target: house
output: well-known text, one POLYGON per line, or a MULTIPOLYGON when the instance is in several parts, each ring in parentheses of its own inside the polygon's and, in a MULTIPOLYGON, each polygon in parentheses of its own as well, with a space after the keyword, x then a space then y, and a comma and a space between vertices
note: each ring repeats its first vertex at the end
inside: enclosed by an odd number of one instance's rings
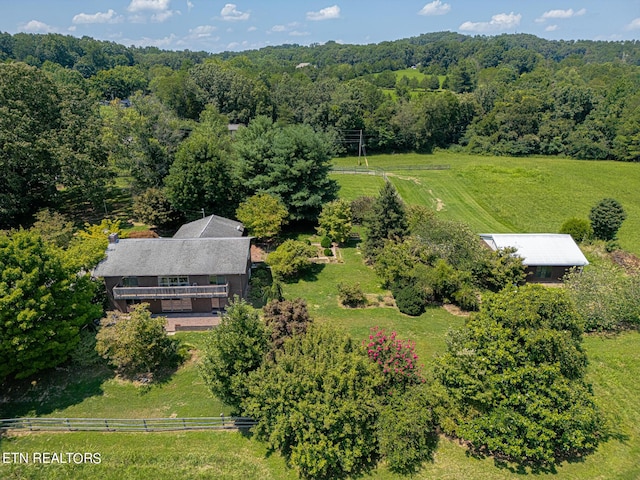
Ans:
POLYGON ((112 237, 108 246, 105 259, 94 269, 94 276, 104 278, 109 299, 114 308, 126 313, 132 304, 144 302, 149 304, 151 313, 186 312, 196 312, 209 313, 225 307, 234 295, 246 296, 251 266, 250 249, 251 237, 123 239, 112 237))
POLYGON ((580 269, 589 263, 572 237, 566 234, 481 234, 481 238, 493 250, 509 248, 516 248, 516 254, 522 258, 527 274, 527 282, 548 283, 561 281, 568 270, 575 267, 580 269))
POLYGON ((210 216, 182 225, 173 238, 225 238, 240 237, 245 235, 245 229, 243 224, 239 222, 215 215, 210 216))

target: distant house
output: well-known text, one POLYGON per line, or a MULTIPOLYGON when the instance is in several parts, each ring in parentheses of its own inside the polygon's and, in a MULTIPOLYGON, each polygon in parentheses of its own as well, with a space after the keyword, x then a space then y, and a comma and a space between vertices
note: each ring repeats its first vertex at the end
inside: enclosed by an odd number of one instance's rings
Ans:
POLYGON ((126 313, 132 304, 148 302, 152 313, 181 312, 211 312, 226 307, 233 295, 246 296, 251 266, 250 249, 251 237, 241 237, 221 238, 206 238, 110 239, 105 258, 94 270, 94 276, 104 278, 108 295, 113 307, 126 313))
POLYGON ((488 246, 494 250, 512 247, 516 249, 516 255, 521 257, 526 268, 528 282, 542 283, 557 282, 561 280, 568 270, 575 267, 582 268, 589 263, 578 246, 570 235, 562 234, 482 234, 481 237, 488 246))
POLYGON ((240 237, 245 235, 245 229, 243 224, 239 222, 215 215, 210 216, 182 225, 173 238, 225 238, 240 237))

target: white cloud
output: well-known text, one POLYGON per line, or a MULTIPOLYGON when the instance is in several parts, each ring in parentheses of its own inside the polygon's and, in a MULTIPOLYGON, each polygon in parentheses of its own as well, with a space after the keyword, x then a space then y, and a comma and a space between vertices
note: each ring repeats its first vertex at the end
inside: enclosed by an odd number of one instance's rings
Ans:
POLYGON ((194 6, 193 2, 192 2, 189 0, 187 0, 187 8, 189 13, 194 6))
POLYGON ((556 31, 558 29, 558 25, 553 24, 555 25, 550 25, 545 28, 545 31, 550 32, 556 31))
POLYGON ((636 30, 640 29, 640 18, 636 18, 630 22, 626 27, 626 30, 636 30))
POLYGON ((173 16, 177 14, 179 15, 181 13, 178 11, 167 10, 167 11, 160 12, 156 13, 151 16, 151 21, 154 22, 158 23, 162 23, 167 20, 173 16))
POLYGON ((306 36, 310 35, 310 32, 300 31, 294 30, 289 33, 290 36, 298 36, 296 37, 306 36))
POLYGON ((563 10, 559 9, 550 10, 543 13, 541 17, 538 18, 534 21, 539 22, 543 22, 549 19, 565 19, 585 15, 587 10, 583 8, 577 11, 575 11, 572 9, 563 10))
POLYGON ((169 5, 171 0, 131 0, 130 4, 126 9, 131 12, 152 11, 160 12, 168 10, 170 5, 169 5))
POLYGON ((249 19, 251 13, 238 11, 236 4, 227 3, 222 9, 220 13, 223 20, 228 21, 244 21, 249 19))
POLYGON ((21 30, 31 33, 50 33, 55 32, 55 28, 48 25, 40 21, 36 20, 32 20, 20 26, 21 30))
POLYGON ((492 16, 490 22, 471 22, 469 21, 465 22, 459 26, 459 30, 464 31, 482 32, 501 31, 514 29, 519 26, 522 16, 521 14, 515 14, 512 12, 508 14, 503 13, 492 16))
POLYGON ((418 13, 420 15, 427 16, 431 16, 442 15, 446 14, 451 10, 451 6, 447 3, 443 3, 439 0, 434 0, 434 1, 425 5, 418 13))
POLYGON ((273 32, 284 32, 286 29, 287 28, 283 25, 276 25, 271 28, 272 33, 273 32))
POLYGON ((253 26, 249 27, 247 30, 248 32, 252 32, 257 30, 257 27, 253 26))
POLYGON ((106 12, 98 12, 94 14, 79 13, 73 17, 72 22, 74 24, 91 24, 114 23, 120 23, 123 19, 123 17, 118 15, 113 9, 110 9, 106 12))
POLYGON ((173 33, 163 38, 156 39, 147 37, 135 40, 125 40, 121 43, 130 44, 142 47, 150 46, 154 46, 160 48, 167 48, 173 45, 177 40, 177 36, 173 33))
POLYGON ((197 26, 196 28, 189 30, 190 37, 195 38, 203 38, 210 37, 216 29, 216 26, 206 25, 201 26, 197 26))
POLYGON ((307 12, 306 16, 307 20, 315 21, 319 21, 340 18, 340 13, 341 11, 339 5, 335 5, 328 7, 324 8, 316 12, 307 12))

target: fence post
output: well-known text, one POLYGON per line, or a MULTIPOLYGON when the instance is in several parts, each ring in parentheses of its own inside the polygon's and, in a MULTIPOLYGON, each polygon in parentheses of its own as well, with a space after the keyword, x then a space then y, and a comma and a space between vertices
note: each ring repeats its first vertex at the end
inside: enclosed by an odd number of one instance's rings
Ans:
POLYGON ((70 422, 68 418, 65 419, 65 420, 69 431, 73 430, 71 428, 70 422))
POLYGON ((109 430, 108 420, 106 418, 104 421, 106 429, 106 431, 110 431, 109 430))
POLYGON ((148 431, 147 422, 146 424, 146 419, 143 419, 143 423, 145 431, 148 431))
POLYGON ((183 428, 185 430, 187 430, 186 422, 185 418, 182 418, 183 428))
POLYGON ((220 414, 222 423, 222 427, 224 430, 225 424, 224 413, 222 413, 220 414))

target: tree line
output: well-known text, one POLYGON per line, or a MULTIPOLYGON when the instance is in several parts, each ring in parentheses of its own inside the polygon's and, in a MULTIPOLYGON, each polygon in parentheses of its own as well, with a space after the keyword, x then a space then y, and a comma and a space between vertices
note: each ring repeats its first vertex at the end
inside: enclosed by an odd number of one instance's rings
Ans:
MULTIPOLYGON (((157 200, 187 216, 204 209, 224 214, 219 205, 238 206, 234 196, 247 194, 238 187, 243 181, 220 184, 215 199, 177 189, 189 159, 200 154, 224 156, 217 163, 207 160, 207 168, 253 184, 249 195, 261 189, 276 193, 274 185, 259 187, 239 163, 227 159, 239 155, 259 169, 255 155, 283 157, 283 152, 253 152, 241 143, 270 141, 273 131, 260 136, 243 132, 230 141, 222 124, 240 124, 258 130, 270 122, 279 133, 275 138, 291 137, 279 146, 301 151, 300 136, 327 147, 321 155, 353 154, 363 145, 368 152, 429 152, 436 148, 453 148, 481 154, 510 155, 554 155, 585 159, 640 160, 640 81, 637 42, 578 42, 548 41, 529 35, 473 37, 441 32, 403 40, 363 46, 328 44, 308 46, 288 45, 238 53, 170 52, 60 35, 0 34, 0 110, 1 165, 6 173, 0 195, 0 229, 28 223, 37 209, 59 205, 69 199, 99 207, 104 200, 105 188, 116 176, 127 177, 136 196, 153 187, 167 198, 157 200), (198 144, 214 135, 220 136, 206 152, 198 144), (216 127, 207 127, 213 112, 221 116, 216 127)), ((309 215, 289 209, 293 220, 320 213, 316 204, 309 215)), ((199 166, 198 185, 189 188, 208 188, 199 166)))

